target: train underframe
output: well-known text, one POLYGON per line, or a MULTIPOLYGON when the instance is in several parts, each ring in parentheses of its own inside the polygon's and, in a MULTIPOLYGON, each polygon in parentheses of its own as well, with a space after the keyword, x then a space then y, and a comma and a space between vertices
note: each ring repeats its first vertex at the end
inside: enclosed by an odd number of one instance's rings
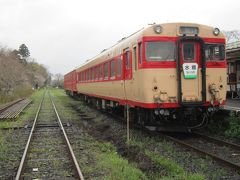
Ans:
POLYGON ((130 124, 137 124, 152 130, 159 131, 168 131, 181 132, 190 131, 196 129, 200 129, 206 126, 214 113, 220 108, 217 106, 198 106, 175 108, 160 108, 150 109, 138 107, 131 107, 127 105, 121 105, 117 102, 96 98, 81 94, 73 93, 75 92, 66 91, 67 94, 73 97, 76 97, 84 101, 88 104, 100 110, 107 111, 122 117, 123 117, 126 121, 128 117, 130 124))

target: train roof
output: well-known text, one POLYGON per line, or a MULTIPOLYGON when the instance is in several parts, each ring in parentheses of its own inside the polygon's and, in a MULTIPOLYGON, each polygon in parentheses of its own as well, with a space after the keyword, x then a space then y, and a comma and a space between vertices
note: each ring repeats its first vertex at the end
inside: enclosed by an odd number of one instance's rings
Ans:
POLYGON ((213 33, 214 28, 210 26, 202 25, 202 24, 178 22, 179 23, 172 23, 156 24, 152 24, 142 28, 134 33, 128 36, 123 38, 117 42, 117 43, 110 47, 106 49, 105 49, 97 55, 90 59, 86 60, 83 64, 76 68, 77 69, 82 68, 89 64, 93 65, 94 61, 97 60, 103 61, 107 59, 111 59, 113 57, 122 53, 122 50, 133 45, 137 43, 138 39, 139 39, 144 36, 144 37, 151 36, 157 36, 161 37, 162 36, 172 37, 183 36, 179 32, 180 27, 194 27, 198 28, 198 36, 200 37, 215 38, 225 38, 223 33, 221 31, 217 37, 213 33), (157 26, 161 26, 161 30, 162 29, 160 34, 156 34, 153 29, 157 26))

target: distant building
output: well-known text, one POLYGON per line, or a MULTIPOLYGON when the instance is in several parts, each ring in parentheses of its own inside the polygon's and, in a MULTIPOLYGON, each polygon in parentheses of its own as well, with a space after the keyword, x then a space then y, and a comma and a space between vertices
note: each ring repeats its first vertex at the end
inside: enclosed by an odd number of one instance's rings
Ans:
POLYGON ((235 98, 239 98, 240 96, 240 41, 236 41, 238 42, 228 43, 226 46, 226 51, 228 70, 227 72, 228 76, 228 81, 227 79, 228 85, 228 90, 234 99, 235 98))

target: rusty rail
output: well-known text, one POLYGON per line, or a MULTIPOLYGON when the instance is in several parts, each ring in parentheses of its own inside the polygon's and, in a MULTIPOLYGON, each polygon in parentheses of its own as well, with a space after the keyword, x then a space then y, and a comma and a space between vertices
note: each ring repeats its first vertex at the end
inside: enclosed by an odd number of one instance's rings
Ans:
POLYGON ((2 109, 1 113, 0 114, 0 119, 13 119, 17 118, 22 111, 31 103, 31 100, 27 99, 22 99, 18 101, 17 101, 6 107, 2 109))

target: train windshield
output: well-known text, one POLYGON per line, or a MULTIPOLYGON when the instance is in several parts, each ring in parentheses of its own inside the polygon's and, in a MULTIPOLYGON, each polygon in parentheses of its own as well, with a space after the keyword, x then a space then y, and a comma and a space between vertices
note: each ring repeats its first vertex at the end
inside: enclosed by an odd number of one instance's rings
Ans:
POLYGON ((225 46, 222 44, 206 44, 205 49, 205 57, 207 61, 220 61, 225 59, 225 46))
POLYGON ((146 60, 149 61, 175 61, 175 52, 176 46, 174 42, 146 42, 146 60))

